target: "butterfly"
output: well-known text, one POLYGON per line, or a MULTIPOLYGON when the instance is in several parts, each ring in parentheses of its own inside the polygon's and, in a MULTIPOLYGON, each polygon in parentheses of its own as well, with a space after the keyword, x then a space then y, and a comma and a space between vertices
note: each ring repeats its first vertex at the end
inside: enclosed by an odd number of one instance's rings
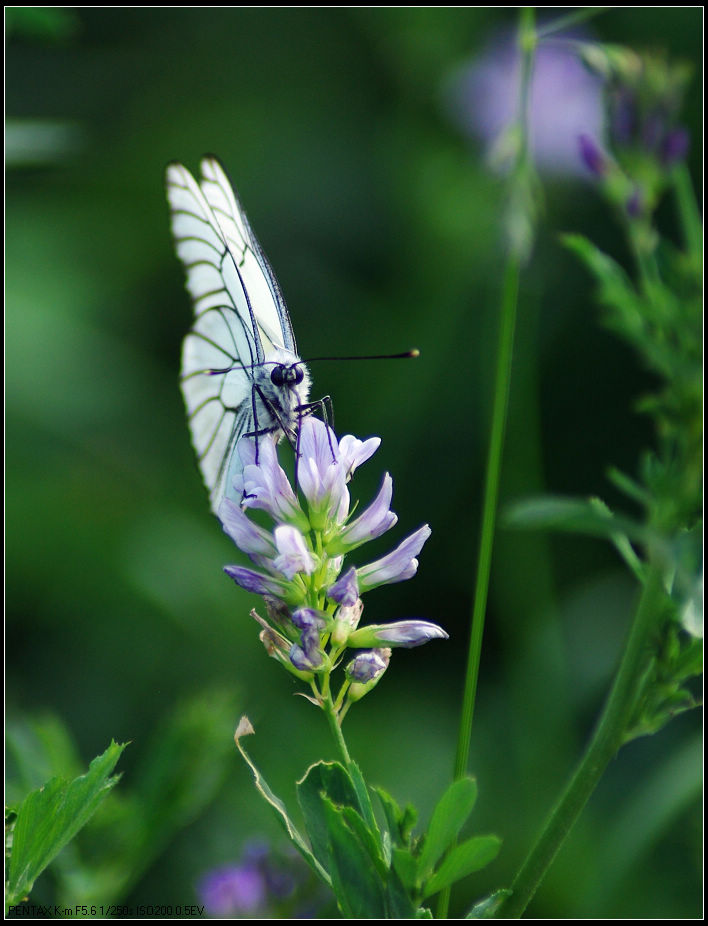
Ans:
POLYGON ((166 173, 167 194, 171 212, 171 223, 177 254, 186 268, 188 290, 193 300, 194 321, 183 342, 181 383, 192 439, 202 476, 209 493, 212 512, 218 514, 222 499, 242 500, 233 483, 244 468, 236 446, 243 436, 258 440, 287 438, 296 446, 299 420, 314 407, 308 403, 311 375, 299 356, 288 311, 278 282, 250 226, 240 202, 217 157, 203 157, 199 182, 180 163, 169 164, 166 173))

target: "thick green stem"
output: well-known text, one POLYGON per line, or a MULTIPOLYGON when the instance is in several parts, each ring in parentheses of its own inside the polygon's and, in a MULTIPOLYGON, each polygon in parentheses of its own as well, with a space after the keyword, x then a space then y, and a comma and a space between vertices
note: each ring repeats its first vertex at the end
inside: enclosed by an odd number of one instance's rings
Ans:
POLYGON ((650 571, 630 631, 625 650, 604 710, 587 750, 561 798, 549 815, 539 837, 512 884, 513 893, 500 912, 502 918, 517 918, 522 915, 561 846, 608 765, 621 746, 636 703, 637 687, 642 676, 647 655, 646 646, 647 640, 654 626, 661 607, 662 583, 660 570, 655 566, 650 571))

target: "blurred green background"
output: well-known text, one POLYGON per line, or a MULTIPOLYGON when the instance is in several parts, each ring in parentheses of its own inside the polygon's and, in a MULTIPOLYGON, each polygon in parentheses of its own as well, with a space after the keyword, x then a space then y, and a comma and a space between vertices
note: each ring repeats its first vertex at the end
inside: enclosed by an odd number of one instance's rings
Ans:
MULTIPOLYGON (((235 860, 247 838, 281 836, 230 741, 238 715, 248 713, 258 733, 249 748, 276 792, 292 801, 295 781, 314 759, 334 756, 325 723, 263 650, 248 612, 257 602, 222 575, 224 563, 243 562, 210 514, 190 445, 178 384, 179 350, 191 313, 181 266, 173 253, 163 181, 164 164, 176 158, 196 172, 201 153, 216 152, 230 172, 286 296, 302 357, 421 349, 419 361, 313 364, 314 394, 333 396, 337 432, 381 436, 382 448, 354 479, 353 492, 365 504, 390 470, 399 525, 366 552, 369 560, 427 521, 433 530, 414 580, 372 592, 365 603, 369 622, 418 617, 443 624, 451 640, 395 653, 387 676, 346 719, 349 746, 369 779, 419 807, 423 821, 451 775, 466 652, 503 253, 499 223, 504 188, 448 114, 444 90, 455 70, 516 19, 516 9, 6 8, 6 374, 7 706, 13 730, 50 711, 67 726, 85 764, 113 739, 132 742, 120 762, 126 794, 138 786, 161 730, 188 703, 194 731, 209 729, 216 756, 193 781, 192 808, 126 889, 122 902, 196 903, 195 882, 209 868, 235 860)), ((474 830, 497 832, 505 841, 498 861, 454 892, 452 913, 510 880, 590 732, 618 654, 637 590, 612 551, 597 540, 501 532, 496 550, 470 767, 480 783, 474 830)), ((625 254, 620 230, 588 182, 546 177, 546 210, 522 288, 502 503, 543 490, 603 498, 624 506, 604 477, 610 463, 633 473, 652 428, 632 407, 649 381, 633 354, 600 325, 588 277, 557 240, 560 231, 581 231, 616 256, 625 254)), ((700 720, 684 715, 657 736, 632 743, 614 762, 528 911, 534 917, 688 917, 700 915, 700 720)), ((701 66, 702 10, 689 8, 619 8, 593 19, 589 33, 602 40, 661 49, 701 66)), ((697 71, 683 116, 694 141, 689 157, 696 183, 701 177, 701 74, 697 71)), ((196 734, 181 740, 174 768, 209 740, 196 734)), ((36 898, 52 898, 52 873, 37 883, 36 898)), ((674 213, 667 203, 661 216, 671 234, 674 213)))

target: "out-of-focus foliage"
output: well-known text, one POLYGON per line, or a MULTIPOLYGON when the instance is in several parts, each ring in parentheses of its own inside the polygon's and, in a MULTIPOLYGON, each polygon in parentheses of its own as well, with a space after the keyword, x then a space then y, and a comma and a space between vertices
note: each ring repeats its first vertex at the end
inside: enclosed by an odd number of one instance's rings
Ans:
MULTIPOLYGON (((423 618, 446 627, 449 644, 406 652, 348 722, 348 745, 366 775, 428 817, 451 775, 466 645, 501 268, 500 183, 449 116, 446 89, 453 74, 515 20, 513 9, 14 8, 6 11, 6 432, 7 704, 12 720, 49 709, 62 718, 86 764, 111 739, 129 741, 116 794, 134 795, 146 768, 182 760, 152 735, 186 698, 196 698, 212 744, 214 714, 200 695, 216 685, 230 693, 235 709, 217 711, 224 744, 243 710, 259 729, 251 751, 276 792, 293 804, 293 782, 312 760, 332 754, 326 727, 265 655, 248 612, 257 602, 221 574, 238 556, 211 515, 192 455, 177 382, 180 345, 191 311, 171 242, 163 186, 164 165, 175 158, 196 169, 201 153, 214 151, 227 166, 286 295, 302 357, 421 349, 417 361, 313 363, 314 395, 332 394, 337 432, 382 436, 378 466, 361 472, 362 505, 375 493, 385 468, 395 479, 394 509, 404 525, 429 522, 433 530, 414 581, 371 592, 365 622, 423 618)), ((454 895, 455 914, 510 880, 589 731, 618 654, 636 591, 621 562, 600 540, 499 532, 470 769, 480 784, 473 829, 503 837, 500 856, 454 895)), ((502 502, 542 492, 619 497, 604 475, 609 463, 630 474, 654 435, 633 405, 654 383, 630 350, 600 325, 589 282, 557 234, 577 231, 626 264, 621 236, 588 182, 548 175, 537 245, 522 288, 502 502)), ((534 917, 692 917, 700 911, 699 719, 686 714, 660 733, 628 745, 613 765, 528 911, 534 917)), ((278 831, 255 794, 234 747, 225 786, 199 776, 192 786, 199 819, 180 818, 160 845, 147 848, 140 881, 126 880, 125 903, 197 902, 196 886, 206 871, 236 860, 254 833, 277 839, 278 831)), ((696 69, 683 117, 693 140, 688 163, 700 178, 701 9, 627 8, 605 12, 585 28, 604 41, 660 48, 696 69)), ((43 874, 32 896, 54 901, 56 882, 43 874)), ((658 216, 670 238, 676 221, 668 203, 658 216)))

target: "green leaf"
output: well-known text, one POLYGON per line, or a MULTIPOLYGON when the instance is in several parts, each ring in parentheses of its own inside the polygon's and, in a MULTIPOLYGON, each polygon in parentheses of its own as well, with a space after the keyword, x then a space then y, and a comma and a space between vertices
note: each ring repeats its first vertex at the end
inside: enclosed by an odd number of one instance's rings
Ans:
POLYGON ((279 822, 284 828, 293 845, 297 848, 314 871, 328 886, 332 886, 331 880, 327 871, 309 848, 305 839, 299 832, 290 818, 283 802, 272 791, 258 769, 245 751, 241 743, 241 737, 255 732, 245 715, 240 721, 234 738, 236 745, 244 759, 251 769, 257 789, 272 808, 279 822))
POLYGON ((499 851, 502 842, 498 837, 491 835, 483 836, 473 837, 453 849, 444 860, 440 867, 424 886, 423 897, 427 897, 439 891, 449 885, 484 867, 495 858, 499 851))
POLYGON ((87 822, 120 776, 109 778, 126 744, 116 744, 113 740, 107 750, 91 762, 88 772, 70 782, 57 776, 28 795, 19 807, 14 828, 13 844, 9 867, 7 896, 6 903, 15 904, 28 894, 37 878, 63 848, 87 822))
POLYGON ((417 859, 412 854, 409 849, 401 848, 394 848, 392 854, 392 861, 393 867, 399 876, 403 884, 409 889, 414 887, 416 883, 417 870, 418 864, 417 859))
POLYGON ((476 902, 464 918, 494 918, 502 906, 504 902, 513 892, 508 889, 500 889, 488 895, 480 901, 476 902))
POLYGON ((333 805, 340 807, 347 807, 357 809, 359 805, 354 785, 341 763, 320 761, 311 766, 296 786, 298 801, 303 812, 306 827, 314 855, 325 868, 329 865, 329 837, 326 813, 322 797, 327 796, 333 805))
POLYGON ((345 819, 344 809, 336 806, 326 797, 322 797, 329 840, 330 866, 332 886, 343 915, 352 918, 386 918, 386 892, 384 883, 364 845, 345 819))
POLYGON ((646 542, 649 536, 645 527, 629 518, 615 515, 597 499, 579 499, 555 496, 544 496, 522 500, 508 507, 504 514, 504 524, 509 527, 525 529, 550 529, 581 533, 610 539, 616 534, 621 532, 635 541, 646 542))
POLYGON ((476 781, 472 778, 466 777, 452 783, 443 794, 434 809, 418 864, 418 882, 425 881, 435 866, 438 860, 456 837, 472 810, 476 801, 477 793, 476 781))
POLYGON ((375 786, 371 789, 377 794, 384 812, 388 831, 394 846, 405 847, 410 845, 412 829, 417 821, 417 812, 411 803, 402 810, 393 797, 381 787, 375 786))

